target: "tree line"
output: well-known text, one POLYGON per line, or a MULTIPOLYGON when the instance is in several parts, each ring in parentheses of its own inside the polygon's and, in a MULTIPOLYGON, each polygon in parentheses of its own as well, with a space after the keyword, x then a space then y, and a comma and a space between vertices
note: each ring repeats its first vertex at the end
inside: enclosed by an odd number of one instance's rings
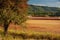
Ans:
POLYGON ((60 15, 60 8, 56 7, 52 7, 42 6, 30 5, 29 4, 28 10, 28 14, 32 16, 43 17, 47 17, 45 16, 50 17, 59 17, 60 15))

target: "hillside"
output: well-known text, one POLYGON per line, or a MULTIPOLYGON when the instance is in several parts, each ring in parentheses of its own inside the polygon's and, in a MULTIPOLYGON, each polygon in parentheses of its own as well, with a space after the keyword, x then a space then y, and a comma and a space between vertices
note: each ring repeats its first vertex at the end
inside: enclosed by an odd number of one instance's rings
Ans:
MULTIPOLYGON (((33 16, 55 16, 57 14, 55 13, 59 14, 56 12, 59 12, 60 10, 60 8, 54 7, 42 6, 30 5, 29 5, 28 9, 28 13, 33 16)), ((60 12, 59 15, 60 17, 60 12)))

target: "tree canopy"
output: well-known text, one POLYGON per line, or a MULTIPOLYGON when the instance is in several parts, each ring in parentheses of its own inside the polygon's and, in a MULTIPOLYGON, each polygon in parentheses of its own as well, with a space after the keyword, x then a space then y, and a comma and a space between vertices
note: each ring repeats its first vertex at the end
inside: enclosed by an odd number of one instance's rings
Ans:
POLYGON ((6 32, 8 28, 10 23, 12 22, 16 24, 20 24, 20 25, 26 21, 27 19, 27 5, 28 7, 27 2, 29 0, 0 0, 0 24, 3 25, 5 32, 6 32))

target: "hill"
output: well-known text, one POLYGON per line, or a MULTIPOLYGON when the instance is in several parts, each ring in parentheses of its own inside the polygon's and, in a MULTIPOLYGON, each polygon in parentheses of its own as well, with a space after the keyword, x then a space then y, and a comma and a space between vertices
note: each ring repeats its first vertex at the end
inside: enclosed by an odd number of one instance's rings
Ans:
MULTIPOLYGON (((29 15, 32 15, 32 16, 56 16, 56 13, 58 14, 57 12, 59 12, 60 11, 60 8, 57 7, 48 7, 48 6, 36 6, 36 5, 30 5, 28 6, 28 13, 29 13, 29 15)), ((59 14, 60 14, 60 13, 59 14)), ((60 15, 59 15, 60 16, 60 15)))

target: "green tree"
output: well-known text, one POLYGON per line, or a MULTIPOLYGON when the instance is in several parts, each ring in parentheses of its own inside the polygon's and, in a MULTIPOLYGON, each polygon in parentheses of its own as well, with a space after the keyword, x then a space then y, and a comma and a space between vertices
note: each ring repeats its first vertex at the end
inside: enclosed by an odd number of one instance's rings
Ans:
POLYGON ((3 25, 4 29, 4 34, 6 34, 9 26, 9 24, 13 22, 13 23, 23 25, 23 24, 27 19, 27 1, 29 0, 0 0, 0 25, 3 25))

